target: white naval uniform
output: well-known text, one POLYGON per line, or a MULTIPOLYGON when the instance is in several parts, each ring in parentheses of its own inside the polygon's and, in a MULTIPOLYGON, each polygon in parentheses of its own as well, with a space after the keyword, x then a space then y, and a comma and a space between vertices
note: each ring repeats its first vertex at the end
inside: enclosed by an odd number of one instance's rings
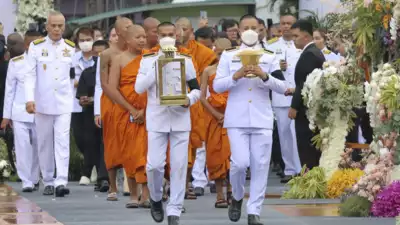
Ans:
POLYGON ((24 83, 25 75, 24 70, 26 59, 26 52, 25 54, 14 58, 9 61, 8 69, 7 73, 4 99, 3 118, 12 120, 16 158, 16 167, 19 178, 21 179, 23 188, 31 188, 39 182, 40 176, 39 162, 36 135, 36 131, 34 123, 34 115, 28 114, 25 107, 25 96, 24 83))
MULTIPOLYGON (((139 72, 135 85, 135 91, 140 94, 147 91, 148 95, 148 101, 146 111, 146 126, 148 133, 148 150, 146 170, 151 199, 156 202, 161 201, 163 192, 162 188, 168 140, 170 141, 170 163, 171 169, 170 186, 170 198, 166 210, 168 216, 180 216, 182 210, 186 185, 186 178, 188 162, 188 154, 189 134, 191 129, 190 110, 181 106, 161 106, 157 97, 156 68, 158 69, 157 59, 164 53, 160 52, 157 54, 151 54, 145 55, 141 61, 139 72)), ((186 81, 196 79, 196 72, 191 58, 176 53, 176 58, 185 58, 186 81)), ((200 97, 200 91, 195 89, 187 95, 190 100, 191 106, 198 101, 200 97)), ((177 72, 176 78, 180 79, 180 71, 177 67, 171 70, 177 72)), ((180 91, 180 86, 175 84, 175 91, 180 91)))
MULTIPOLYGON (((231 148, 231 158, 230 181, 232 186, 233 196, 235 200, 239 200, 243 199, 245 192, 246 170, 250 166, 251 175, 250 188, 250 197, 247 203, 247 210, 248 214, 259 215, 266 191, 270 161, 272 142, 273 116, 269 95, 270 90, 278 92, 283 94, 286 90, 285 83, 271 76, 265 82, 258 78, 249 79, 243 78, 235 82, 232 77, 242 66, 240 60, 236 55, 242 49, 248 48, 243 45, 238 48, 224 51, 221 57, 218 65, 213 87, 216 92, 221 93, 229 91, 227 106, 225 113, 224 126, 227 130, 231 148)), ((274 71, 279 70, 279 62, 276 58, 275 54, 266 52, 260 59, 260 66, 264 72, 270 74, 274 71)))
POLYGON ((342 57, 327 49, 327 47, 325 47, 322 51, 323 54, 326 60, 326 62, 332 61, 338 63, 342 60, 342 57))
POLYGON ((101 96, 103 92, 101 85, 100 74, 100 57, 101 57, 100 55, 97 59, 96 77, 95 89, 94 98, 94 114, 95 116, 99 116, 101 112, 101 108, 100 104, 101 100, 101 96))
MULTIPOLYGON (((297 142, 295 130, 295 121, 290 119, 288 115, 292 100, 292 96, 286 96, 272 91, 272 107, 276 117, 278 133, 279 137, 282 156, 285 165, 284 174, 290 176, 300 173, 301 167, 297 146, 297 142)), ((286 60, 287 64, 287 68, 286 71, 282 71, 285 78, 285 83, 288 88, 296 88, 294 77, 295 75, 295 68, 298 60, 302 52, 302 50, 296 48, 293 41, 286 41, 282 37, 270 40, 267 49, 274 52, 279 60, 286 60)))
POLYGON ((26 102, 35 102, 36 111, 35 117, 39 154, 39 160, 43 178, 43 182, 45 186, 57 186, 68 184, 68 177, 70 138, 70 128, 71 114, 73 106, 73 91, 71 87, 70 70, 72 63, 72 58, 75 53, 75 47, 71 41, 62 39, 58 41, 54 42, 48 36, 43 39, 37 40, 31 43, 28 54, 25 70, 25 90, 26 102), (56 179, 53 178, 55 169, 54 164, 54 159, 57 173, 56 179))

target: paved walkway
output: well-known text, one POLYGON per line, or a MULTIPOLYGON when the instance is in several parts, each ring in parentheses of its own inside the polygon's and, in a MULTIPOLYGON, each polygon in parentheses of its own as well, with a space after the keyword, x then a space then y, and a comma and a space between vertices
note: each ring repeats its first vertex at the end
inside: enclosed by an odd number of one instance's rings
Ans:
MULTIPOLYGON (((64 198, 58 198, 43 196, 41 192, 29 193, 21 193, 21 197, 12 197, 15 199, 7 203, 2 202, 0 197, 0 217, 8 215, 8 223, 2 223, 0 220, 0 225, 11 224, 44 224, 85 225, 148 225, 157 224, 152 221, 149 210, 143 209, 126 209, 125 205, 128 201, 128 197, 120 197, 120 201, 116 202, 106 202, 106 194, 93 192, 93 186, 85 187, 80 186, 76 183, 70 183, 69 187, 71 191, 71 195, 64 198), (1 210, 8 207, 8 210, 1 210)), ((395 225, 394 219, 358 218, 345 218, 337 217, 337 200, 282 200, 274 198, 265 200, 262 215, 262 221, 267 225, 388 225, 395 225)), ((244 212, 241 220, 237 223, 230 222, 227 215, 227 209, 214 209, 215 195, 209 193, 207 188, 205 196, 200 197, 196 200, 186 200, 185 205, 187 212, 181 216, 181 225, 225 225, 230 224, 243 225, 247 224, 246 214, 244 212)), ((269 194, 273 196, 284 189, 279 183, 277 178, 271 178, 269 182, 269 194)), ((18 192, 20 188, 20 183, 9 183, 18 192)))

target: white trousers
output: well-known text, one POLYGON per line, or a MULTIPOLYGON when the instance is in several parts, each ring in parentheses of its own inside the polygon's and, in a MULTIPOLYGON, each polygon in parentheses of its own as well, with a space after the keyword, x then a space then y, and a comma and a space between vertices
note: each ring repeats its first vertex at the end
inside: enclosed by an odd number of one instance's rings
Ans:
POLYGON ((202 147, 197 149, 196 152, 196 156, 192 171, 193 181, 192 183, 194 188, 198 187, 203 188, 207 187, 208 181, 207 177, 205 173, 206 157, 206 153, 205 144, 203 141, 203 145, 202 147))
POLYGON ((40 166, 43 178, 43 182, 45 186, 56 186, 62 185, 66 186, 68 182, 68 173, 70 153, 70 132, 71 114, 51 115, 36 113, 35 116, 35 121, 39 153, 39 158, 40 166), (54 178, 54 172, 56 166, 57 175, 55 180, 54 178))
POLYGON ((16 159, 16 167, 18 175, 22 182, 22 187, 25 188, 32 187, 39 182, 40 176, 39 162, 38 153, 36 131, 34 123, 26 122, 13 121, 13 128, 15 149, 16 159))
POLYGON ((260 215, 261 210, 266 191, 268 178, 268 174, 270 162, 272 143, 272 130, 253 128, 228 128, 228 135, 230 143, 231 155, 230 182, 232 186, 232 193, 235 200, 240 200, 244 198, 245 193, 246 171, 249 166, 251 173, 250 188, 250 195, 247 204, 247 213, 249 214, 260 215))
POLYGON ((284 175, 294 175, 300 173, 302 168, 301 167, 297 146, 297 142, 295 130, 295 121, 288 118, 289 107, 274 107, 273 110, 274 110, 277 122, 278 133, 279 137, 282 157, 285 165, 284 175))
POLYGON ((148 131, 148 150, 146 171, 147 173, 148 187, 150 192, 150 196, 153 201, 161 201, 163 193, 163 178, 164 178, 166 155, 168 140, 170 141, 170 165, 171 169, 170 174, 170 196, 166 211, 168 216, 180 216, 183 206, 186 184, 186 180, 188 161, 189 132, 176 132, 172 131, 168 133, 160 132, 152 132, 148 131))

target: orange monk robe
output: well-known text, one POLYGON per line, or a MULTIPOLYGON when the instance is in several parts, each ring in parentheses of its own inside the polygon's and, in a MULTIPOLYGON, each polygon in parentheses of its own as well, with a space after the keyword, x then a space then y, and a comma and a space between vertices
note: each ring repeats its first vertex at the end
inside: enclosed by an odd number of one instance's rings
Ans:
POLYGON ((105 163, 107 170, 113 169, 114 168, 121 167, 123 163, 122 157, 120 155, 120 149, 121 149, 117 140, 115 129, 116 129, 115 123, 113 115, 114 103, 106 96, 104 92, 102 93, 100 105, 101 111, 102 130, 103 134, 104 152, 104 157, 105 163))
MULTIPOLYGON (((205 136, 206 148, 206 164, 208 171, 210 180, 225 179, 228 173, 230 166, 230 146, 226 128, 223 127, 209 112, 205 111, 205 124, 207 128, 205 136)), ((208 84, 210 95, 207 100, 213 108, 220 112, 224 114, 227 105, 228 91, 221 94, 216 93, 213 88, 213 81, 216 75, 215 75, 210 76, 208 80, 208 84)))
MULTIPOLYGON (((205 132, 206 130, 204 118, 204 109, 200 101, 190 107, 191 117, 191 128, 189 150, 188 165, 189 169, 193 167, 196 154, 196 149, 201 148, 205 139, 205 132)), ((210 49, 194 40, 190 40, 187 45, 187 49, 189 50, 189 54, 193 57, 193 59, 196 69, 197 75, 197 79, 200 85, 201 80, 200 77, 206 67, 210 65, 216 60, 216 56, 214 52, 210 49)))
MULTIPOLYGON (((139 183, 146 183, 147 181, 145 170, 146 164, 148 139, 147 141, 147 133, 145 124, 130 123, 130 113, 120 105, 115 104, 113 114, 116 126, 116 135, 121 147, 120 151, 121 153, 120 157, 123 159, 123 167, 128 177, 133 178, 139 183)), ((119 90, 121 93, 130 104, 138 110, 146 110, 147 100, 147 93, 139 94, 135 93, 134 87, 140 66, 141 56, 138 56, 126 65, 121 71, 119 90)))

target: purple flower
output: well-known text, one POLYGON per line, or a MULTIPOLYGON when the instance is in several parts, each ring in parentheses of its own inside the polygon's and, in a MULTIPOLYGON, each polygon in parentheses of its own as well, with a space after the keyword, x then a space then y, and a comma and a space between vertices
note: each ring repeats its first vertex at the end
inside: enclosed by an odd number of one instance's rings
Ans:
POLYGON ((385 188, 378 194, 373 203, 371 209, 372 214, 377 217, 395 217, 399 215, 400 213, 400 181, 394 181, 394 182, 385 188))

